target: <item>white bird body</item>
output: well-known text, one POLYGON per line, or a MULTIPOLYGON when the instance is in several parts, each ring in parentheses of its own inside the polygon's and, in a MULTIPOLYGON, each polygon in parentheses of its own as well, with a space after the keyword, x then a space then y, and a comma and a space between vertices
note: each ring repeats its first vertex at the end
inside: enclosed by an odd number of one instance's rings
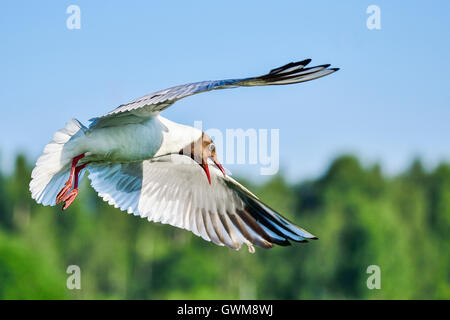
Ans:
MULTIPOLYGON (((122 162, 143 160, 178 152, 193 141, 201 137, 202 131, 196 128, 176 123, 165 118, 159 115, 156 115, 140 122, 104 127, 99 128, 95 127, 87 129, 84 134, 72 140, 67 143, 68 159, 71 159, 79 154, 86 153, 86 157, 81 160, 81 163, 105 161, 122 162)), ((68 162, 63 164, 67 166, 68 162)))
POLYGON ((69 121, 64 129, 57 131, 36 163, 30 184, 31 197, 43 205, 55 205, 63 201, 63 211, 77 198, 79 181, 87 170, 93 187, 104 200, 118 208, 151 221, 165 223, 188 230, 208 241, 238 250, 244 242, 253 253, 253 244, 263 248, 271 248, 275 244, 284 246, 290 244, 289 240, 303 242, 316 237, 286 219, 259 200, 256 196, 225 173, 217 158, 215 147, 211 139, 199 129, 173 122, 161 116, 160 112, 178 100, 191 95, 212 90, 242 86, 278 85, 308 81, 338 71, 326 65, 304 68, 311 60, 307 59, 277 68, 262 76, 250 78, 200 82, 174 87, 151 94, 120 106, 103 116, 92 119, 88 128, 75 119, 69 121))

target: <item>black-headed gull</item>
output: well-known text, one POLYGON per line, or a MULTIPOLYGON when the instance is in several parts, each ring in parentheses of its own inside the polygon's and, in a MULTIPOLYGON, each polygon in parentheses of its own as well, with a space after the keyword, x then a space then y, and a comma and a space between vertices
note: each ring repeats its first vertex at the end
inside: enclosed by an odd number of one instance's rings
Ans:
POLYGON ((265 75, 251 78, 199 82, 179 86, 156 92, 120 106, 105 115, 92 119, 88 128, 75 119, 69 121, 64 129, 58 130, 37 161, 30 184, 31 197, 43 205, 55 205, 64 201, 63 210, 67 209, 77 196, 79 180, 87 169, 93 187, 104 200, 118 208, 151 221, 164 223, 189 230, 208 241, 238 249, 245 243, 253 253, 254 245, 270 249, 274 244, 289 245, 289 240, 303 242, 316 237, 286 219, 262 202, 252 193, 226 174, 217 158, 214 144, 209 136, 197 128, 175 123, 160 116, 160 112, 184 97, 211 90, 247 86, 281 85, 303 82, 325 76, 339 70, 325 65, 305 68, 310 59, 275 68, 265 75))

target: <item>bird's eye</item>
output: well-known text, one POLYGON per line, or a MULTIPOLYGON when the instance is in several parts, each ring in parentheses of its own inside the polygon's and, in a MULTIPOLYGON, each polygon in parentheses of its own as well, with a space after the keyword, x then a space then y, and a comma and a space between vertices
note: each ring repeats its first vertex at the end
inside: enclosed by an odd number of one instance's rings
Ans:
POLYGON ((212 144, 209 144, 209 149, 212 153, 215 149, 215 147, 214 143, 210 143, 212 144))

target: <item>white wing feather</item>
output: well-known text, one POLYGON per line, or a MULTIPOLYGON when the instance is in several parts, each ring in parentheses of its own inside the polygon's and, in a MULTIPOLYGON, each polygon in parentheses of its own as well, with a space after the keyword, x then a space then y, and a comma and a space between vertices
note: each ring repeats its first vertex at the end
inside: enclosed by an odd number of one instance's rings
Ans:
POLYGON ((273 244, 290 245, 288 240, 303 241, 307 238, 314 239, 313 235, 289 222, 261 202, 252 194, 232 178, 226 177, 214 166, 210 166, 211 180, 210 186, 201 166, 190 158, 182 155, 172 155, 139 162, 98 164, 92 164, 88 166, 93 187, 105 201, 118 208, 151 221, 164 223, 188 230, 208 241, 238 249, 245 243, 253 250, 252 244, 265 248, 271 248, 273 244))

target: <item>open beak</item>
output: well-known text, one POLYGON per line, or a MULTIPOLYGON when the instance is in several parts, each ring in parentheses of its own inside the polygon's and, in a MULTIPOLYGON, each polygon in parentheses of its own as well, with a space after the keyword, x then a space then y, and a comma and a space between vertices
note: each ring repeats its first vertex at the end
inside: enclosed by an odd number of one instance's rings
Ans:
POLYGON ((226 176, 225 171, 224 169, 218 160, 217 156, 215 155, 212 157, 211 158, 215 164, 220 170, 224 176, 225 178, 226 176))
MULTIPOLYGON (((208 181, 211 186, 211 181, 209 168, 207 162, 208 161, 203 161, 201 165, 204 170, 208 180, 208 181)), ((226 174, 225 171, 221 164, 219 162, 216 155, 215 157, 211 157, 211 158, 216 166, 218 167, 224 176, 225 178, 226 174)))
POLYGON ((205 172, 209 183, 211 186, 211 181, 209 169, 207 162, 204 161, 201 165, 205 172))

